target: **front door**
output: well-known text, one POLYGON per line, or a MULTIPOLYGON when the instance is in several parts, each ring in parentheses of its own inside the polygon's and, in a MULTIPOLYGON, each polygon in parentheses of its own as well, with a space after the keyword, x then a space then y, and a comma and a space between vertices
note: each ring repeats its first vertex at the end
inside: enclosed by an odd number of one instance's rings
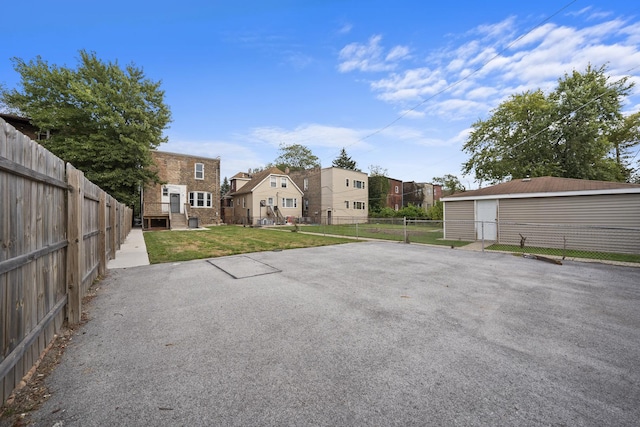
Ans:
POLYGON ((483 240, 496 241, 497 239, 497 200, 478 200, 476 203, 476 235, 478 240, 485 239, 483 240))
POLYGON ((171 213, 180 213, 180 194, 178 193, 171 193, 170 196, 170 207, 171 213))

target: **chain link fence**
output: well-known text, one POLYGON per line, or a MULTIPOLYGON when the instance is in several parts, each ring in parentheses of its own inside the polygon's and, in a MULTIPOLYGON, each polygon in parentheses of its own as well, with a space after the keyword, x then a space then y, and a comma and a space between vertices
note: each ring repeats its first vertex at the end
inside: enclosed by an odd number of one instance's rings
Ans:
POLYGON ((335 217, 296 218, 295 222, 300 231, 351 237, 357 239, 379 239, 410 243, 417 243, 455 247, 463 247, 468 246, 481 251, 499 251, 544 256, 559 260, 568 259, 585 259, 640 263, 640 228, 624 228, 611 226, 563 224, 542 224, 509 222, 453 221, 439 221, 403 218, 373 218, 335 217))

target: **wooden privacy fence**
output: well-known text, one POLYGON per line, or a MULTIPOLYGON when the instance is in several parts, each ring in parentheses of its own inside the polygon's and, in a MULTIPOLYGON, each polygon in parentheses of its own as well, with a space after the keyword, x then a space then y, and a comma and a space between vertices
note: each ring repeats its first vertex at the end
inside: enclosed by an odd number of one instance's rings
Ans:
POLYGON ((44 349, 52 340, 66 318, 72 324, 80 321, 83 297, 94 280, 105 273, 108 260, 113 258, 131 229, 132 210, 114 199, 84 177, 83 173, 60 159, 0 119, 0 389, 0 402, 4 402, 16 386, 35 363, 44 349))

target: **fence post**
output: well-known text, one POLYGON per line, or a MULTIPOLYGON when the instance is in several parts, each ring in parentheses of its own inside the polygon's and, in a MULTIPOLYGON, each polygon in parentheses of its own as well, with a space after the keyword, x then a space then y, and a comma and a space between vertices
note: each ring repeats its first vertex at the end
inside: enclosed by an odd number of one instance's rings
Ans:
POLYGON ((83 188, 84 174, 80 171, 74 168, 71 164, 67 164, 67 182, 69 186, 67 206, 67 237, 68 241, 67 254, 67 270, 66 275, 68 300, 67 309, 67 316, 70 324, 76 324, 80 322, 81 318, 82 300, 81 296, 82 280, 82 267, 81 258, 84 254, 83 245, 82 214, 82 210, 84 199, 83 188))
POLYGON ((110 231, 109 235, 110 243, 110 259, 115 259, 117 247, 116 249, 116 235, 117 231, 116 226, 116 216, 117 212, 116 205, 116 201, 113 197, 109 196, 110 204, 109 203, 110 215, 110 231))
POLYGON ((403 217, 403 227, 404 239, 404 243, 407 243, 407 221, 406 217, 403 217))
POLYGON ((482 243, 482 251, 483 253, 485 248, 484 235, 484 221, 482 221, 481 224, 482 243))
POLYGON ((105 276, 107 263, 106 246, 106 233, 107 229, 106 218, 106 194, 104 191, 100 191, 99 199, 98 214, 99 242, 98 241, 99 261, 98 273, 101 277, 105 276))

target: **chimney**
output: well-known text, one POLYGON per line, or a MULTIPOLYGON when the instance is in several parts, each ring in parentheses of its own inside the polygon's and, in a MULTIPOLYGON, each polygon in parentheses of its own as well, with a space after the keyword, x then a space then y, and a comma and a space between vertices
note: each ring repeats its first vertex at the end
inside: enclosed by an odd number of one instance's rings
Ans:
POLYGON ((287 167, 285 167, 285 172, 284 170, 285 174, 289 175, 288 174, 290 173, 290 169, 287 165, 287 167))

